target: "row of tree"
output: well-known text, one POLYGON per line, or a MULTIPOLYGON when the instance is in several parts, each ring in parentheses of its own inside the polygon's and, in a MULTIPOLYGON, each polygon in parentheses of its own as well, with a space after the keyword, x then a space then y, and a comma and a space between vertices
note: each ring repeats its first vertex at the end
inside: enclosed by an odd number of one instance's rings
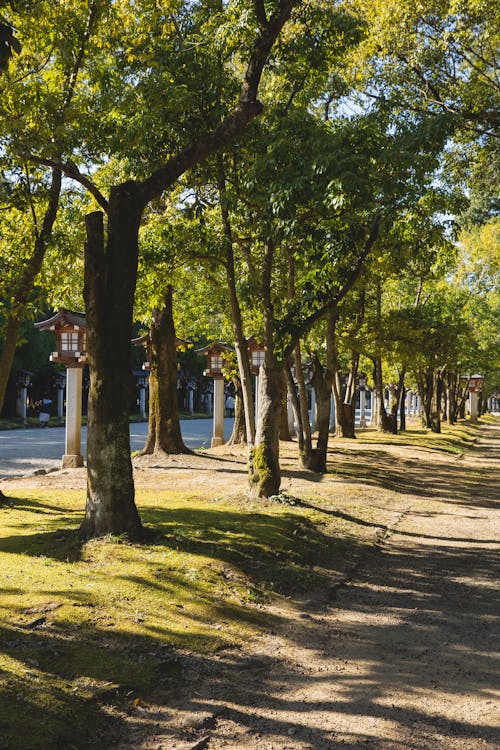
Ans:
POLYGON ((149 450, 182 450, 180 434, 174 437, 175 327, 186 337, 204 336, 233 340, 249 456, 251 493, 265 497, 280 491, 279 432, 286 388, 294 403, 302 461, 308 468, 325 471, 331 389, 342 434, 352 434, 352 399, 358 370, 371 367, 382 429, 395 430, 398 404, 408 382, 423 395, 427 425, 438 430, 444 391, 447 419, 454 421, 460 401, 460 376, 474 368, 484 370, 492 387, 498 377, 498 212, 494 176, 499 85, 495 60, 498 38, 498 8, 491 2, 366 3, 361 0, 134 1, 74 0, 64 2, 7 3, 5 24, 10 30, 10 62, 1 79, 1 307, 0 402, 4 393, 22 323, 43 301, 86 309, 91 377, 89 417, 87 511, 82 531, 87 537, 115 531, 139 539, 143 530, 135 504, 128 430, 130 340, 133 320, 153 321, 153 385, 149 450), (318 438, 314 448, 307 418, 302 366, 306 350, 318 399, 318 438), (254 334, 266 347, 259 380, 259 415, 254 415, 247 341, 254 334), (388 384, 394 397, 388 412, 380 396, 388 384))

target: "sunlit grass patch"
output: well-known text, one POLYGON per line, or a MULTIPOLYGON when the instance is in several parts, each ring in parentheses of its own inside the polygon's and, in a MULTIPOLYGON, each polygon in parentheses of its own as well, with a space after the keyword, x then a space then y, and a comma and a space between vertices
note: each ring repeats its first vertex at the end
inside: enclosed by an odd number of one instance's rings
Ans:
POLYGON ((76 532, 83 517, 85 498, 83 492, 45 489, 12 490, 0 511, 0 609, 2 625, 0 659, 0 730, 5 748, 36 750, 68 746, 76 733, 85 738, 89 726, 109 727, 114 705, 123 707, 162 691, 175 691, 184 675, 171 654, 208 655, 280 626, 279 620, 262 605, 276 597, 302 595, 328 583, 330 573, 356 542, 312 509, 246 501, 206 500, 190 493, 139 491, 137 501, 144 525, 155 532, 152 542, 140 545, 112 536, 81 543, 76 532), (30 725, 29 738, 19 731, 19 710, 30 725))
MULTIPOLYGON (((480 425, 461 421, 453 425, 449 425, 443 421, 441 428, 441 433, 435 433, 428 429, 421 427, 416 427, 412 424, 408 429, 395 435, 384 433, 374 429, 363 430, 358 433, 358 442, 386 445, 398 445, 438 451, 453 454, 459 454, 472 445, 479 436, 480 425)), ((335 443, 344 444, 348 441, 343 440, 335 443)), ((349 441, 355 443, 357 441, 349 441)))

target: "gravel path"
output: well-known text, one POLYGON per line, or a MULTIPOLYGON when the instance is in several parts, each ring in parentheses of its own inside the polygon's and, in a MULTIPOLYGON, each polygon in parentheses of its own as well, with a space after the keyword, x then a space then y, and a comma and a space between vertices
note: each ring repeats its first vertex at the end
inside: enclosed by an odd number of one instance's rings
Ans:
POLYGON ((499 586, 498 530, 500 426, 486 427, 477 446, 462 459, 450 458, 428 465, 406 461, 407 486, 401 488, 400 518, 381 538, 379 546, 368 551, 348 582, 324 601, 304 607, 304 611, 280 610, 287 623, 284 629, 240 651, 224 652, 210 658, 175 657, 188 679, 179 688, 177 705, 152 708, 143 716, 130 717, 130 736, 119 747, 178 750, 219 750, 233 748, 248 750, 325 750, 370 748, 374 750, 493 750, 500 747, 499 586))

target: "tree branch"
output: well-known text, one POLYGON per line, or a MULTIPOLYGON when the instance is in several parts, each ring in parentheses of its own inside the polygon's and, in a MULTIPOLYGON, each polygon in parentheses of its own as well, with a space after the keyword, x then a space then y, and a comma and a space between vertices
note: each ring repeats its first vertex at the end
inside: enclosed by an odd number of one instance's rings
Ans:
POLYGON ((103 210, 107 213, 108 209, 108 202, 93 182, 86 176, 82 174, 76 164, 71 159, 64 162, 59 162, 55 160, 42 157, 28 153, 23 153, 22 156, 26 159, 36 164, 49 167, 53 169, 59 169, 67 177, 75 180, 89 191, 103 210))
POLYGON ((308 316, 297 326, 295 326, 290 341, 283 351, 283 359, 287 359, 292 353, 298 340, 304 336, 312 327, 316 322, 324 317, 326 313, 333 311, 352 288, 360 273, 364 263, 368 255, 371 251, 378 237, 381 218, 381 213, 377 213, 373 221, 371 230, 363 249, 349 275, 341 288, 323 305, 308 316))
MULTIPOLYGON (((203 161, 209 156, 226 148, 242 133, 248 123, 262 112, 263 106, 257 99, 258 90, 263 70, 267 62, 272 47, 285 23, 289 19, 292 9, 298 0, 278 0, 278 6, 256 38, 251 52, 242 86, 238 103, 214 130, 199 139, 176 155, 144 181, 141 186, 145 205, 169 187, 184 173, 193 166, 203 161)), ((260 0, 255 0, 256 13, 260 0)))

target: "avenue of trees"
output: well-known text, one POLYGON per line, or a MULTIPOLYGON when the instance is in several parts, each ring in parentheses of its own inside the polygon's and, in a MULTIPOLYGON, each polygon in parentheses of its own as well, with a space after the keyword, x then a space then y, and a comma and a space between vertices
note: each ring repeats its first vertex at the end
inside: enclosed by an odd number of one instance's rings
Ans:
POLYGON ((227 340, 234 348, 234 360, 226 364, 239 394, 235 439, 245 439, 249 453, 249 491, 257 498, 280 492, 279 440, 288 438, 283 415, 287 392, 295 409, 300 457, 305 469, 325 472, 332 391, 335 398, 338 436, 355 437, 354 412, 357 377, 364 371, 378 396, 376 422, 386 432, 405 428, 400 405, 408 387, 422 395, 424 425, 439 432, 442 418, 454 423, 463 408, 467 374, 483 373, 487 395, 500 383, 500 229, 498 187, 498 121, 500 80, 497 65, 500 12, 493 0, 430 0, 424 3, 311 0, 161 0, 70 0, 64 2, 3 2, 0 20, 0 337, 0 407, 24 324, 50 305, 86 309, 90 371, 87 508, 81 532, 86 537, 119 532, 139 540, 144 532, 135 503, 129 440, 130 344, 133 323, 140 322, 152 341, 150 432, 145 451, 183 452, 176 403, 176 336, 194 340, 227 340), (252 335, 266 348, 259 378, 258 415, 255 411, 247 341, 252 335), (314 444, 307 416, 305 367, 317 394, 317 438, 314 444), (391 397, 388 409, 382 396, 387 388, 391 397))

